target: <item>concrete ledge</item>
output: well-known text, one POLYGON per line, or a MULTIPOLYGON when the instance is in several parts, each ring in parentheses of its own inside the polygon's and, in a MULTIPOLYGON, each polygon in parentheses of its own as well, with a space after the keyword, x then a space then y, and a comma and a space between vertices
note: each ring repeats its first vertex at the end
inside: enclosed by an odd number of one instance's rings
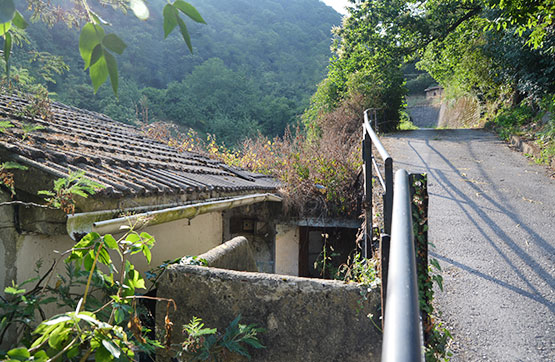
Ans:
MULTIPOLYGON (((169 314, 175 329, 173 343, 180 342, 184 337, 177 331, 194 316, 201 317, 207 326, 223 332, 227 326, 238 314, 242 314, 242 323, 248 324, 255 323, 267 331, 260 335, 261 342, 268 348, 252 351, 254 361, 304 361, 376 361, 380 360, 382 335, 367 316, 372 313, 378 325, 380 295, 379 288, 366 293, 366 289, 356 284, 348 284, 338 281, 304 278, 270 274, 242 272, 186 265, 174 265, 168 268, 159 282, 157 296, 174 299, 178 307, 177 312, 169 314)), ((163 329, 167 303, 159 303, 156 309, 157 329, 163 329)))
MULTIPOLYGON (((528 155, 532 155, 535 158, 541 158, 541 148, 533 142, 526 140, 521 137, 516 135, 512 135, 509 141, 509 143, 521 152, 528 155)), ((549 166, 553 169, 555 169, 555 158, 552 158, 549 163, 549 166)))
POLYGON ((245 237, 240 236, 232 239, 212 249, 205 253, 197 257, 205 259, 210 267, 242 271, 258 271, 254 257, 248 241, 245 237))

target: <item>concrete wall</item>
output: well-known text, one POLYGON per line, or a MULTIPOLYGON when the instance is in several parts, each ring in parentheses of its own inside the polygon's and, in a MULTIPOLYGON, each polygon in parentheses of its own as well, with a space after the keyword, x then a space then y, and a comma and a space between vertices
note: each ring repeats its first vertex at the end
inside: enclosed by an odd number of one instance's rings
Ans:
POLYGON ((206 260, 208 266, 225 269, 241 271, 257 271, 256 263, 248 240, 244 237, 236 237, 232 239, 198 256, 198 257, 206 260))
MULTIPOLYGON (((267 330, 259 336, 266 349, 252 351, 253 361, 304 361, 379 361, 381 351, 381 334, 367 316, 372 313, 377 322, 379 299, 379 290, 371 290, 364 300, 365 289, 357 285, 336 281, 234 271, 186 265, 174 265, 169 267, 159 282, 157 296, 174 299, 179 309, 169 315, 174 324, 173 343, 181 341, 183 337, 179 331, 194 316, 202 318, 206 326, 223 331, 238 314, 242 314, 242 323, 248 324, 255 323, 267 330)), ((163 326, 167 303, 159 303, 156 308, 158 332, 163 326)))
MULTIPOLYGON (((35 276, 34 269, 37 261, 42 259, 42 266, 39 273, 45 273, 59 256, 55 251, 63 252, 72 248, 75 243, 67 234, 51 235, 43 235, 32 233, 20 233, 14 223, 14 208, 10 206, 2 206, 0 210, 0 291, 14 280, 19 283, 35 276)), ((223 232, 222 225, 222 216, 220 212, 200 215, 191 220, 180 220, 145 228, 144 230, 155 237, 156 243, 152 251, 152 260, 150 265, 147 264, 145 258, 140 254, 132 256, 131 260, 139 271, 144 272, 161 264, 166 260, 175 259, 185 255, 197 255, 207 251, 221 244, 223 232)), ((65 274, 65 268, 64 263, 59 263, 56 273, 65 274)), ((2 194, 5 200, 9 202, 9 196, 2 194)))
POLYGON ((149 267, 143 256, 136 254, 132 260, 138 270, 143 271, 150 269, 161 264, 166 260, 172 260, 187 255, 199 255, 221 244, 223 240, 222 212, 213 212, 215 213, 202 214, 190 220, 184 219, 148 227, 144 230, 156 238, 156 243, 152 250, 152 260, 149 267))
POLYGON ((275 262, 275 272, 278 274, 298 276, 299 268, 299 227, 295 225, 278 224, 276 227, 275 262))

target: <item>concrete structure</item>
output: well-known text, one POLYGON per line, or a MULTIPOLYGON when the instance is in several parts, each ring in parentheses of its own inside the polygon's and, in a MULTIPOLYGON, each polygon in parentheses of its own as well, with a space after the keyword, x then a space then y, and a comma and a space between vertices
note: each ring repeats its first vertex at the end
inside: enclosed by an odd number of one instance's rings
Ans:
MULTIPOLYGON (((171 310, 169 316, 174 326, 173 343, 182 342, 183 336, 176 331, 194 317, 201 317, 206 326, 224 332, 229 323, 241 313, 243 324, 255 324, 266 330, 258 337, 266 348, 257 350, 249 349, 254 361, 274 362, 337 361, 380 361, 382 332, 374 325, 379 325, 379 315, 380 293, 379 288, 369 290, 365 287, 353 283, 349 284, 338 281, 244 272, 197 266, 177 264, 169 267, 159 281, 157 295, 174 299, 178 307, 177 311, 171 310)), ((156 309, 158 331, 163 331, 167 302, 158 302, 156 309)), ((160 356, 156 359, 164 362, 170 359, 160 356)))

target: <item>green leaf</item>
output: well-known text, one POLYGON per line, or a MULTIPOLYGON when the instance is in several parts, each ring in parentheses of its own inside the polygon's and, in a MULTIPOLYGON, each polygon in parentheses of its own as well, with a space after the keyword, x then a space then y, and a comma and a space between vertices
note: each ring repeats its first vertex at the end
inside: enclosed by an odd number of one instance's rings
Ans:
POLYGON ((107 34, 102 40, 102 45, 106 48, 116 53, 121 55, 125 49, 126 48, 126 44, 116 35, 112 33, 111 34, 107 34))
POLYGON ((101 85, 107 80, 108 76, 108 67, 106 61, 106 56, 102 56, 94 65, 90 66, 89 71, 90 78, 92 82, 95 95, 101 85))
POLYGON ((108 234, 106 235, 104 235, 103 239, 106 245, 111 249, 117 250, 118 249, 118 245, 116 240, 112 235, 108 234))
POLYGON ((96 46, 101 43, 104 36, 104 30, 100 25, 96 25, 92 23, 86 23, 81 30, 79 41, 79 49, 81 56, 84 61, 85 65, 84 69, 89 68, 92 54, 96 46))
POLYGON ((98 261, 106 265, 110 265, 111 264, 111 260, 109 254, 106 250, 106 249, 102 247, 102 248, 100 251, 98 261))
POLYGON ((177 22, 179 26, 181 33, 191 53, 193 53, 193 51, 190 36, 187 29, 186 25, 182 19, 178 16, 177 17, 177 22))
POLYGON ((110 361, 114 358, 113 357, 109 351, 105 348, 102 346, 101 346, 97 348, 95 354, 95 361, 98 362, 105 362, 110 361))
POLYGON ((9 351, 7 353, 10 358, 20 361, 26 361, 30 359, 30 354, 27 348, 22 347, 20 348, 16 348, 9 351))
POLYGON ((20 29, 26 29, 28 25, 28 24, 23 17, 19 11, 16 11, 14 18, 12 20, 13 25, 14 25, 20 29))
POLYGON ((164 38, 168 38, 167 37, 174 29, 177 25, 177 21, 178 15, 176 8, 172 5, 168 4, 164 6, 163 11, 164 22, 163 26, 164 30, 164 38))
POLYGON ((173 5, 178 9, 188 16, 193 20, 197 22, 206 24, 206 23, 200 14, 196 9, 195 7, 188 3, 182 0, 176 0, 173 5))
POLYGON ((51 347, 55 349, 60 350, 64 347, 64 342, 66 341, 68 336, 72 329, 65 326, 67 325, 61 324, 53 331, 52 330, 51 336, 48 342, 51 347))
POLYGON ((89 66, 93 66, 95 64, 102 58, 104 54, 103 49, 101 44, 97 44, 94 48, 91 54, 91 56, 89 66))
POLYGON ((125 240, 131 243, 136 243, 140 241, 141 241, 141 237, 136 233, 130 233, 126 238, 125 240))
MULTIPOLYGON (((33 361, 36 362, 45 362, 49 360, 49 357, 46 352, 41 350, 41 351, 36 352, 33 357, 33 361)), ((71 351, 71 349, 68 353, 68 358, 71 351)), ((73 348, 78 350, 78 347, 75 347, 73 348)))
POLYGON ((7 128, 12 128, 13 126, 13 125, 10 121, 4 120, 0 120, 0 132, 2 133, 6 132, 7 128))
POLYGON ((2 169, 16 169, 27 170, 28 168, 28 167, 17 163, 12 161, 8 161, 1 164, 1 166, 2 169))
POLYGON ((117 63, 113 55, 108 52, 105 52, 105 59, 113 91, 117 98, 118 92, 118 74, 117 63))
POLYGON ((141 277, 140 277, 139 273, 136 273, 136 275, 139 275, 138 279, 134 280, 134 287, 136 288, 143 289, 147 288, 145 286, 145 282, 143 278, 141 277))
POLYGON ((79 354, 79 346, 76 346, 72 348, 67 352, 67 358, 70 359, 74 358, 75 357, 79 354))
POLYGON ((116 324, 118 324, 122 322, 125 318, 125 311, 120 308, 116 308, 115 311, 114 315, 116 324))
POLYGON ((151 260, 151 252, 147 245, 143 245, 143 254, 144 254, 148 264, 150 264, 151 260))
POLYGON ((83 267, 84 265, 85 270, 90 271, 94 262, 94 253, 91 249, 85 256, 83 262, 83 267))
POLYGON ((113 357, 117 359, 120 356, 121 352, 111 341, 104 339, 102 341, 102 345, 110 352, 113 357))
POLYGON ((10 33, 5 33, 7 34, 4 34, 5 39, 4 44, 4 58, 6 62, 6 70, 8 67, 8 61, 11 53, 12 43, 12 38, 10 33))
POLYGON ((93 244, 95 242, 102 238, 101 237, 98 233, 94 232, 90 232, 81 239, 74 247, 75 249, 82 248, 86 248, 93 244))
POLYGON ((21 289, 13 287, 6 287, 4 290, 5 293, 8 294, 15 295, 25 293, 26 290, 25 289, 21 289))
POLYGON ((0 0, 0 23, 5 23, 11 21, 14 16, 16 11, 14 1, 12 0, 0 0))
POLYGON ((430 264, 436 268, 436 269, 440 271, 442 270, 440 265, 437 259, 433 258, 431 259, 430 260, 430 264))
POLYGON ((147 20, 149 16, 149 12, 148 8, 145 3, 141 0, 130 0, 130 4, 129 5, 136 17, 140 19, 141 20, 147 20))
POLYGON ((6 33, 8 32, 12 25, 12 21, 0 24, 0 36, 2 36, 6 33))

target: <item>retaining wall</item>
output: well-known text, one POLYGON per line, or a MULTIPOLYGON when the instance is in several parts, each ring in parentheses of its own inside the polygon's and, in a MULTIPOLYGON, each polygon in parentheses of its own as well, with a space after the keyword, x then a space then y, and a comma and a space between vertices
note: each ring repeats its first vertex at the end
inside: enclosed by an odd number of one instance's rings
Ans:
MULTIPOLYGON (((255 323, 267 330, 260 336, 261 342, 268 348, 252 351, 253 361, 304 361, 376 361, 380 359, 382 335, 367 316, 373 315, 374 320, 379 326, 378 311, 380 300, 379 288, 366 293, 366 289, 356 284, 348 284, 338 281, 304 278, 271 274, 242 272, 213 268, 178 264, 168 268, 159 282, 157 296, 167 298, 173 298, 179 309, 169 315, 174 324, 173 343, 182 341, 181 326, 189 322, 193 316, 202 318, 206 326, 223 331, 237 315, 242 314, 242 323, 247 324, 255 323)), ((158 330, 163 331, 166 303, 158 303, 156 313, 158 330)))

